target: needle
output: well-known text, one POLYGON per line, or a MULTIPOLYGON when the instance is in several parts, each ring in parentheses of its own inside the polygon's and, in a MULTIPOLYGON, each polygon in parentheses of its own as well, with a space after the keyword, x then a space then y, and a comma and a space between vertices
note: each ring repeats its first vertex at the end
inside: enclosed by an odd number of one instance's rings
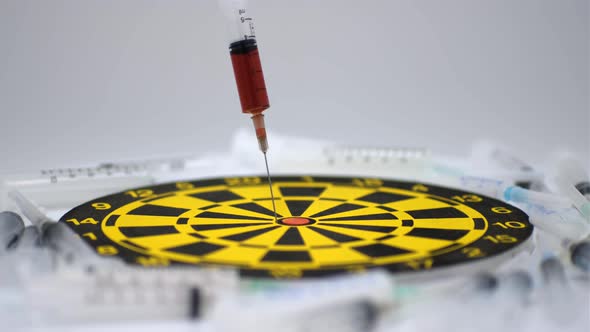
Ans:
POLYGON ((271 197, 273 208, 274 215, 275 221, 277 218, 276 207, 275 205, 274 196, 271 179, 269 169, 266 153, 263 153, 265 162, 268 179, 271 197))

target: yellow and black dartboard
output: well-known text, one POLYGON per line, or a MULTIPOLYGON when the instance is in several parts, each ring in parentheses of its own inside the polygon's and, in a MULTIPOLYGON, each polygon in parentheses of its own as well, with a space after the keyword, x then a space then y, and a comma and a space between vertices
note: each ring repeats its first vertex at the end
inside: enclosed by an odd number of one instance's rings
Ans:
POLYGON ((527 240, 533 231, 527 215, 518 209, 501 201, 467 192, 426 184, 366 178, 320 177, 278 177, 273 179, 277 217, 273 213, 268 184, 264 177, 223 178, 164 184, 131 190, 97 199, 77 207, 61 218, 102 255, 117 256, 130 263, 151 266, 178 264, 220 265, 238 267, 245 276, 293 278, 359 271, 380 266, 394 272, 424 270, 470 262, 504 253, 527 240))

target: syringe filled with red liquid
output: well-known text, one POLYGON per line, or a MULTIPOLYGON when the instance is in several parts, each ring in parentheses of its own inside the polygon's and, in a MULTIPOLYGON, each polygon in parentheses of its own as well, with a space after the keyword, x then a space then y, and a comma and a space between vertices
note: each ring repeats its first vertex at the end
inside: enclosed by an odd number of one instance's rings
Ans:
POLYGON ((276 220, 276 210, 267 157, 267 153, 269 146, 266 132, 263 112, 270 107, 256 39, 253 21, 252 17, 247 14, 246 5, 246 0, 220 0, 220 4, 229 23, 230 33, 230 40, 229 49, 236 82, 241 106, 243 113, 250 114, 253 122, 260 150, 263 151, 273 208, 276 220))
POLYGON ((239 95, 242 112, 251 114, 260 148, 263 153, 267 153, 268 145, 264 121, 264 115, 261 113, 270 107, 270 106, 256 40, 251 38, 230 43, 230 54, 239 95))

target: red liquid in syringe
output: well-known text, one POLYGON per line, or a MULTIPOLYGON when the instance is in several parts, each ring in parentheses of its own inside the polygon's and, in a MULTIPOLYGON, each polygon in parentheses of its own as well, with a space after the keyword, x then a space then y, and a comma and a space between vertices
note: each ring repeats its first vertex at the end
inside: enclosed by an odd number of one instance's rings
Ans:
POLYGON ((239 95, 241 105, 243 113, 258 114, 270 107, 260 59, 257 45, 255 39, 246 39, 236 42, 230 44, 230 53, 239 95))

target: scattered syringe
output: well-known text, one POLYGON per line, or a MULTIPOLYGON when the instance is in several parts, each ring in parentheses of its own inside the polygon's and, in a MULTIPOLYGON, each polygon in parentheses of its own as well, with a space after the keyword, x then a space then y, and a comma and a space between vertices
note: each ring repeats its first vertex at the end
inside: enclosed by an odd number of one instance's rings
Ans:
POLYGON ((11 173, 0 173, 0 210, 11 210, 16 208, 6 194, 11 191, 17 190, 33 201, 47 209, 69 209, 92 199, 131 188, 146 186, 157 183, 228 174, 237 175, 245 173, 250 174, 254 171, 236 164, 231 155, 208 154, 200 157, 183 157, 152 159, 131 162, 103 163, 97 166, 40 170, 42 171, 11 173))
POLYGON ((0 175, 0 209, 8 209, 12 207, 6 195, 9 191, 18 190, 46 208, 70 206, 77 203, 79 204, 90 199, 128 188, 152 184, 154 180, 151 174, 157 166, 157 162, 145 162, 147 163, 113 164, 104 164, 99 166, 74 168, 42 170, 37 172, 5 173, 0 175))
POLYGON ((69 263, 89 265, 94 265, 107 263, 121 263, 113 259, 101 258, 72 230, 65 223, 52 220, 48 217, 30 200, 18 191, 13 191, 8 194, 15 202, 21 212, 28 219, 38 228, 40 236, 40 245, 49 247, 69 263))
MULTIPOLYGON (((430 152, 424 148, 402 147, 364 147, 346 146, 323 140, 311 139, 273 134, 273 144, 275 153, 270 163, 273 173, 290 174, 304 173, 308 174, 339 175, 376 176, 402 178, 408 179, 421 177, 427 172, 432 163, 430 152)), ((253 157, 256 151, 253 146, 253 140, 246 130, 240 129, 233 135, 231 153, 241 165, 252 168, 260 167, 260 160, 253 157)))
POLYGON ((497 179, 484 177, 462 175, 458 176, 448 175, 437 175, 431 178, 426 178, 426 181, 431 180, 438 183, 452 187, 456 187, 463 190, 471 191, 499 199, 516 203, 533 204, 556 208, 568 208, 572 207, 572 202, 566 197, 543 192, 535 191, 526 189, 516 186, 509 182, 497 179))
MULTIPOLYGON (((66 266, 56 270, 55 272, 32 276, 24 276, 20 279, 21 295, 12 299, 4 297, 7 293, 13 291, 17 284, 0 284, 0 306, 0 320, 5 322, 8 315, 19 314, 24 317, 6 328, 26 327, 27 323, 35 327, 94 324, 108 321, 112 324, 125 322, 199 319, 207 316, 219 298, 234 297, 239 285, 237 271, 230 269, 200 268, 188 267, 184 268, 172 267, 154 269, 127 267, 102 267, 98 269, 80 269, 76 267, 66 266), (27 299, 23 304, 22 299, 27 299)), ((16 270, 22 262, 15 260, 16 270)), ((3 269, 12 267, 2 265, 3 269)))
MULTIPOLYGON (((295 332, 302 331, 327 331, 354 332, 369 331, 375 323, 379 311, 392 305, 395 286, 394 281, 386 271, 374 270, 368 273, 294 282, 279 282, 233 298, 228 297, 223 299, 211 314, 211 320, 217 331, 223 332, 230 331, 258 331, 262 332, 281 331, 295 332), (260 313, 264 313, 264 319, 261 319, 260 313), (231 319, 227 318, 231 312, 231 319)), ((252 284, 246 280, 242 285, 247 290, 252 284)))
POLYGON ((565 269, 558 257, 549 255, 543 258, 539 266, 543 283, 541 298, 543 298, 543 308, 547 317, 561 327, 565 327, 581 317, 587 313, 587 300, 580 301, 579 297, 576 297, 566 275, 565 269))
POLYGON ((481 176, 502 177, 502 173, 514 179, 518 185, 526 188, 537 189, 541 189, 543 178, 543 174, 537 171, 528 163, 523 160, 508 147, 502 145, 497 142, 489 141, 477 141, 472 145, 471 156, 471 169, 477 173, 474 173, 481 176))

